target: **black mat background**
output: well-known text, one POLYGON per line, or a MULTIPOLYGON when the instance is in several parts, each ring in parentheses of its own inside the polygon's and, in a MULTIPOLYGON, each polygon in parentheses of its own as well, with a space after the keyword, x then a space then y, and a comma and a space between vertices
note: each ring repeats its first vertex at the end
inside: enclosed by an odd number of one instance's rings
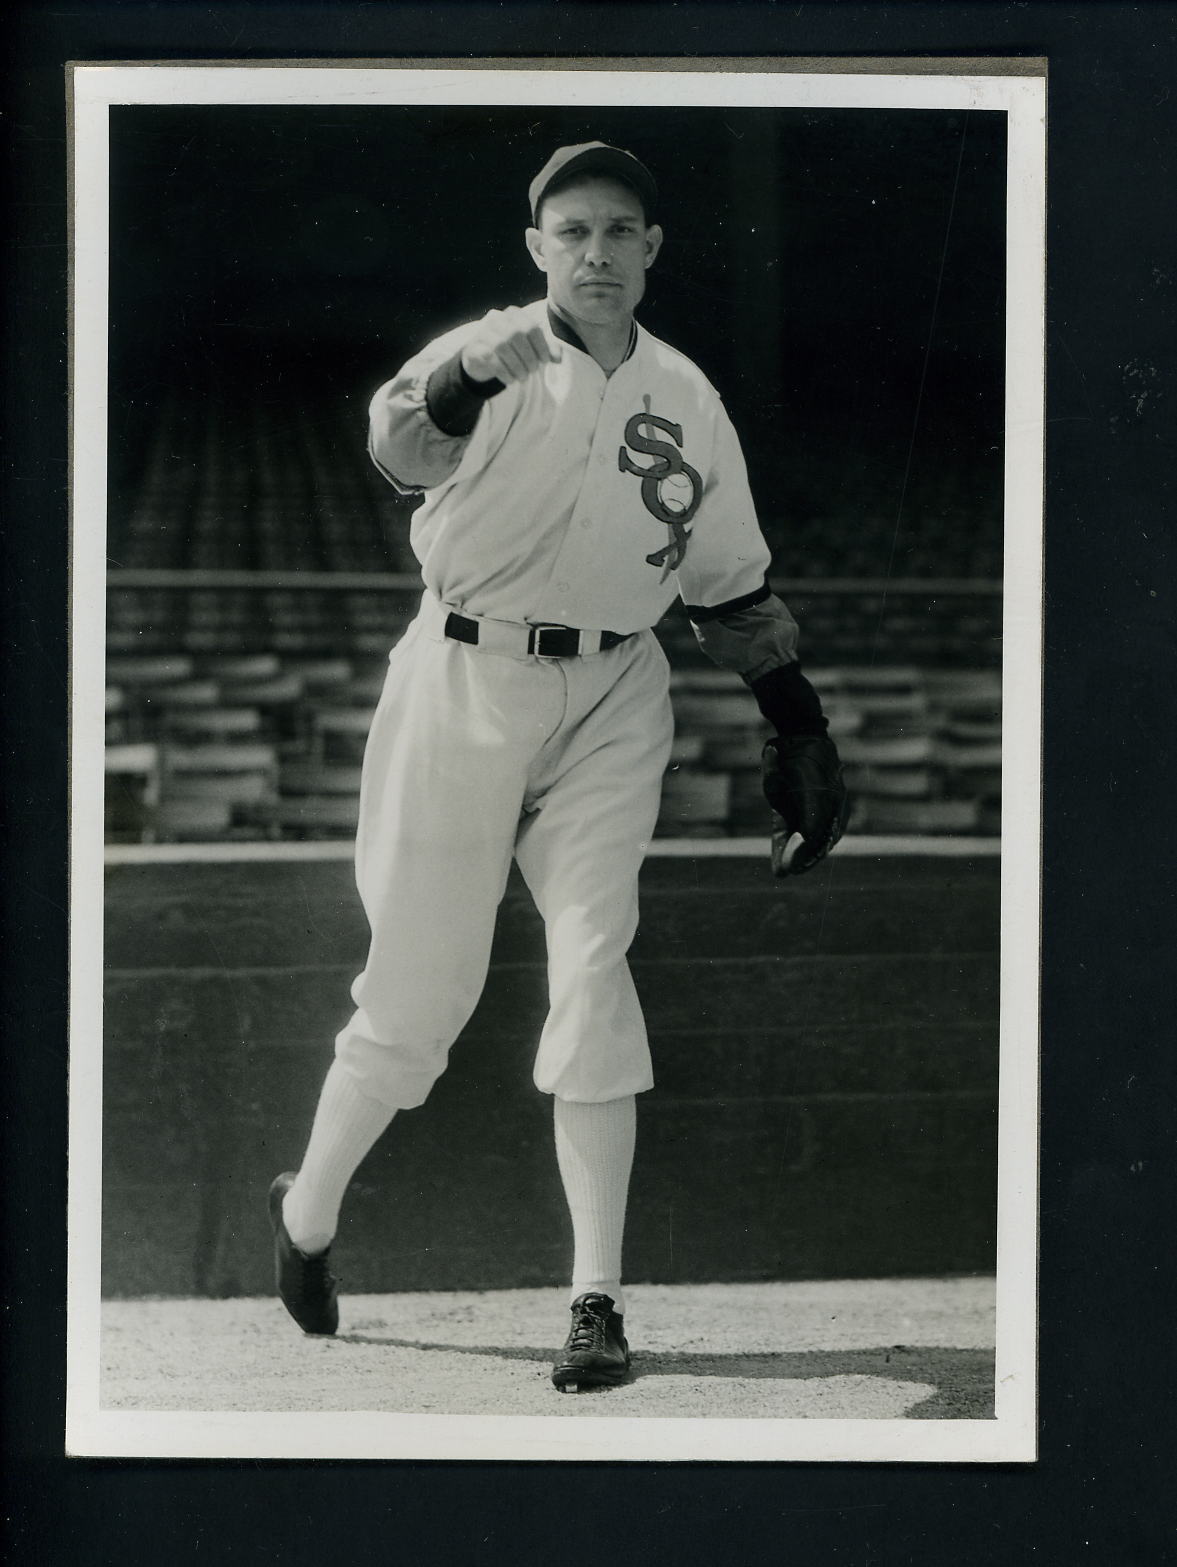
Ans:
POLYGON ((946 4, 675 5, 16 5, 6 13, 7 156, 6 304, 9 325, 5 417, 5 959, 4 1364, 8 1556, 49 1562, 348 1561, 789 1561, 820 1563, 1161 1562, 1174 1557, 1171 1520, 1174 1080, 1171 1044, 1173 824, 1172 442, 1174 287, 1174 6, 1161 4, 946 4), (596 53, 683 55, 716 50, 737 54, 1033 53, 1051 57, 1049 380, 1041 1461, 1034 1467, 283 1465, 68 1463, 60 1458, 64 1362, 66 538, 64 129, 62 62, 77 59, 596 53), (1156 396, 1139 403, 1141 366, 1156 396))

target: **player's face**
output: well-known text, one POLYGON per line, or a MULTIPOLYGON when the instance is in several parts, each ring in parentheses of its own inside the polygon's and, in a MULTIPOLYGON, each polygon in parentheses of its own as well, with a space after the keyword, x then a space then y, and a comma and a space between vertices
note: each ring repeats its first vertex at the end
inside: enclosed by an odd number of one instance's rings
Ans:
POLYGON ((663 236, 658 225, 647 227, 640 199, 626 184, 594 176, 572 182, 545 199, 540 214, 540 227, 527 230, 528 247, 537 266, 547 275, 549 300, 571 319, 597 328, 626 324, 645 291, 645 273, 657 254, 663 236))

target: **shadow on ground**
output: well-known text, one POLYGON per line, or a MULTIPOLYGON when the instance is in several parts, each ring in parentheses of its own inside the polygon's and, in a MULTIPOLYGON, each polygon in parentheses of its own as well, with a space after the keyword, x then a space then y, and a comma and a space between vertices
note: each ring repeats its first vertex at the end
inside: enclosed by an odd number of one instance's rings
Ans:
MULTIPOLYGON (((682 1351, 648 1351, 635 1353, 629 1384, 654 1376, 714 1377, 728 1379, 774 1379, 799 1381, 848 1376, 881 1377, 900 1382, 930 1384, 936 1391, 904 1413, 906 1419, 994 1419, 995 1353, 989 1349, 895 1346, 856 1350, 702 1354, 682 1351)), ((337 1342, 423 1351, 438 1351, 511 1361, 554 1360, 557 1348, 471 1346, 383 1336, 354 1331, 337 1335, 337 1342)))

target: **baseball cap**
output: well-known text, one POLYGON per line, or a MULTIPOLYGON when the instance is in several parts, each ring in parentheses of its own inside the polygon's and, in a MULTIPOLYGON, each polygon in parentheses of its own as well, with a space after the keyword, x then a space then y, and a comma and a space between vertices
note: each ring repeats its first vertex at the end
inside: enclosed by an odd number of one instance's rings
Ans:
POLYGON ((616 178, 632 187, 641 199, 646 220, 650 222, 657 199, 657 186, 649 171, 632 153, 599 141, 561 147, 551 157, 528 187, 533 222, 538 222, 538 212, 543 199, 552 187, 569 179, 574 175, 595 174, 616 178))

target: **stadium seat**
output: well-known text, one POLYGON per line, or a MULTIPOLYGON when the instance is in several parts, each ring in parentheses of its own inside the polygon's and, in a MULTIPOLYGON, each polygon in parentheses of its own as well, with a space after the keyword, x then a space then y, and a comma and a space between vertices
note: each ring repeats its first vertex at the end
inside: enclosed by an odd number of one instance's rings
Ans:
POLYGON ((233 685, 231 694, 234 702, 240 705, 271 709, 287 707, 297 702, 302 695, 303 689, 301 680, 294 675, 281 673, 273 677, 256 680, 244 680, 233 685))
POLYGON ((181 800, 211 800, 222 801, 230 805, 259 805, 273 798, 272 778, 267 771, 242 771, 224 774, 194 772, 170 774, 166 782, 168 804, 181 800))
POLYGON ((160 749, 153 743, 107 745, 104 758, 106 835, 113 840, 130 840, 148 843, 154 841, 160 828, 159 813, 161 785, 160 749))
POLYGON ((903 798, 930 799, 936 791, 935 776, 929 768, 897 767, 866 767, 848 766, 843 770, 847 786, 858 799, 880 798, 885 799, 903 798))
POLYGON ((362 768, 358 764, 319 762, 299 759, 282 763, 279 775, 279 786, 282 794, 323 795, 359 795, 362 768))
POLYGON ((892 833, 922 835, 973 833, 978 829, 980 813, 979 801, 969 799, 951 800, 885 800, 874 796, 856 800, 854 821, 857 830, 883 834, 892 833))
POLYGON ((172 654, 164 656, 147 656, 137 657, 117 656, 106 661, 106 678, 108 683, 130 689, 153 689, 175 684, 189 679, 192 674, 192 661, 188 656, 172 654))
POLYGON ((341 658, 312 658, 295 656, 284 658, 281 663, 284 671, 298 679, 307 692, 323 693, 334 690, 351 679, 354 668, 349 660, 341 658))
POLYGON ((1000 768, 1002 755, 1001 741, 991 740, 978 743, 958 743, 954 740, 940 738, 934 743, 933 752, 934 758, 938 765, 953 771, 1000 768))
POLYGON ((224 812, 224 822, 216 831, 225 833, 232 824, 247 832, 269 829, 277 796, 277 758, 273 746, 255 742, 164 746, 161 757, 161 823, 168 832, 190 833, 199 819, 212 819, 213 806, 224 812), (210 807, 208 818, 201 818, 198 810, 186 816, 182 807, 200 805, 210 807))
POLYGON ((738 686, 712 692, 687 687, 678 689, 674 696, 674 706, 677 724, 684 729, 697 729, 705 734, 734 729, 756 729, 762 722, 762 716, 754 697, 748 689, 738 686))
POLYGON ((145 702, 152 703, 163 713, 214 707, 220 701, 221 691, 217 682, 205 679, 194 679, 163 687, 145 696, 145 702))
POLYGON ((196 707, 189 709, 174 709, 164 713, 162 731, 165 736, 182 741, 195 742, 224 740, 258 735, 262 726, 261 712, 255 708, 196 707))
POLYGON ((324 705, 355 708, 366 707, 370 713, 374 710, 382 692, 387 672, 387 661, 383 660, 374 673, 352 675, 348 679, 321 687, 318 693, 317 700, 324 705))
POLYGON ((356 796, 307 796, 279 799, 275 812, 275 820, 282 829, 299 837, 348 836, 354 834, 358 819, 359 802, 356 796))
POLYGON ((877 768, 913 765, 932 761, 934 753, 933 741, 928 734, 917 734, 893 737, 883 736, 849 736, 839 743, 839 752, 844 763, 877 768))
POLYGON ((197 773, 234 773, 276 769, 276 757, 273 747, 267 744, 249 742, 241 744, 208 744, 190 747, 172 746, 165 748, 163 759, 165 772, 174 774, 197 773))
POLYGON ((702 759, 708 770, 719 771, 760 770, 762 749, 772 731, 766 723, 756 728, 699 736, 703 751, 702 759))
POLYGON ((372 721, 372 709, 367 706, 361 708, 347 707, 318 709, 310 715, 310 754, 317 762, 332 759, 360 759, 372 721))
POLYGON ((938 707, 954 710, 996 707, 1000 705, 1002 693, 1000 672, 987 670, 930 670, 923 675, 923 684, 930 703, 938 707))
POLYGON ((257 654, 237 657, 227 656, 209 658, 203 662, 202 668, 204 672, 217 679, 224 685, 258 684, 275 680, 283 673, 279 658, 273 654, 257 654))
POLYGON ((1001 718, 968 718, 964 719, 946 718, 936 715, 934 721, 937 735, 947 741, 963 744, 986 744, 1000 741, 1002 732, 1001 718))
POLYGON ((703 761, 705 746, 704 737, 698 734, 680 734, 675 735, 672 745, 669 762, 669 766, 698 765, 703 761))
POLYGON ((832 700, 823 704, 828 725, 828 732, 839 743, 842 737, 857 734, 863 729, 865 720, 862 712, 851 704, 836 697, 832 700))
POLYGON ((204 799, 175 799, 160 803, 159 824, 160 836, 169 841, 206 841, 226 836, 230 828, 233 812, 232 804, 223 801, 204 799))
POLYGON ((127 703, 125 694, 121 688, 107 686, 105 693, 105 741, 107 746, 125 743, 131 738, 127 714, 127 703))
POLYGON ((763 793, 760 770, 758 764, 754 769, 750 768, 732 772, 730 776, 730 790, 726 824, 727 831, 734 835, 762 837, 767 847, 771 824, 771 812, 763 793))
POLYGON ((684 767, 666 772, 663 783, 659 829, 663 836, 670 831, 688 827, 721 826, 728 816, 731 794, 731 780, 728 774, 707 772, 697 769, 684 767))

